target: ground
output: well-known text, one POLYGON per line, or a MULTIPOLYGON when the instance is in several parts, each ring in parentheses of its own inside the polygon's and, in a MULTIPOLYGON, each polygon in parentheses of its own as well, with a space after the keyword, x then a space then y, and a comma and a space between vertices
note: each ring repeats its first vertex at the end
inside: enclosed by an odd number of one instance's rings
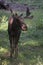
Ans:
MULTIPOLYGON (((28 26, 28 30, 25 32, 22 31, 19 42, 18 46, 19 48, 19 54, 17 59, 13 58, 15 57, 11 58, 13 59, 9 58, 10 46, 9 42, 7 29, 8 25, 8 21, 9 17, 11 14, 12 13, 2 10, 4 11, 0 10, 0 65, 43 65, 43 9, 34 9, 36 10, 31 10, 32 13, 30 14, 34 16, 33 19, 24 19, 24 21, 27 25, 28 26), (4 12, 4 13, 3 14, 3 12, 4 12)), ((18 13, 18 14, 22 12, 17 11, 18 13)), ((23 10, 23 12, 25 16, 25 12, 23 10)))

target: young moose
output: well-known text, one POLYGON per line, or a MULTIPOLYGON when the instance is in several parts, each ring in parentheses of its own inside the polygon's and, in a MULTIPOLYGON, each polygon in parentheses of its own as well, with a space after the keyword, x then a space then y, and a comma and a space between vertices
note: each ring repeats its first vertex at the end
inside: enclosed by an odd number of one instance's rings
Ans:
POLYGON ((10 57, 12 57, 14 53, 15 50, 15 57, 19 56, 18 55, 18 42, 20 37, 21 31, 21 30, 26 31, 27 29, 27 28, 26 24, 22 21, 21 16, 22 15, 18 16, 16 13, 15 15, 13 14, 10 18, 8 24, 8 32, 10 43, 10 49, 11 47, 10 53, 10 57))

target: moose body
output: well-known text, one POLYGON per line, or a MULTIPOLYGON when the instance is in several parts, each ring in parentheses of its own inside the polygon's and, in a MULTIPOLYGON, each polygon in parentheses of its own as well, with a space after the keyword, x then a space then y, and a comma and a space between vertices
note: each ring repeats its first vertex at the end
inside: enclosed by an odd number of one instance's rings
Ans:
POLYGON ((27 29, 27 27, 25 23, 21 20, 19 16, 12 15, 12 17, 10 17, 8 24, 8 32, 10 43, 10 48, 11 48, 10 52, 10 56, 11 58, 14 53, 15 50, 15 57, 19 56, 18 55, 18 42, 20 37, 21 31, 21 30, 26 31, 27 29))

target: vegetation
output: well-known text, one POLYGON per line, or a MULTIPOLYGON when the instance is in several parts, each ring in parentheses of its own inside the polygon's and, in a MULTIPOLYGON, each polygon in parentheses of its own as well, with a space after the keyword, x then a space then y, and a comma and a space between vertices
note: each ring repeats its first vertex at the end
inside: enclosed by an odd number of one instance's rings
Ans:
MULTIPOLYGON (((7 27, 8 29, 8 22, 9 16, 12 14, 10 12, 2 10, 0 10, 0 65, 43 65, 43 0, 28 0, 30 1, 26 0, 18 0, 19 3, 25 3, 29 4, 33 5, 31 4, 36 5, 34 4, 38 5, 42 5, 40 7, 42 8, 40 9, 31 10, 32 14, 30 14, 34 16, 33 19, 24 19, 24 21, 27 25, 28 27, 28 31, 24 32, 22 31, 19 42, 18 46, 19 48, 19 54, 17 59, 16 60, 13 56, 12 60, 10 57, 9 59, 10 46, 9 41, 7 27)), ((17 11, 18 13, 18 14, 22 12, 17 11)), ((25 12, 23 12, 24 14, 25 16, 25 12)))
MULTIPOLYGON (((18 65, 43 65, 43 12, 42 14, 43 11, 40 9, 32 11, 32 13, 34 16, 34 18, 30 20, 31 19, 26 19, 24 20, 28 27, 28 31, 26 32, 24 32, 22 31, 19 42, 18 47, 19 45, 19 54, 18 59, 13 59, 15 58, 10 59, 9 56, 10 49, 9 42, 7 29, 8 25, 8 21, 10 14, 11 13, 7 12, 1 10, 0 13, 1 11, 0 16, 0 65, 15 65, 13 64, 18 65), (3 14, 3 12, 4 12, 4 13, 3 14)), ((18 11, 18 13, 19 13, 19 12, 18 11)))
POLYGON ((40 6, 38 5, 43 6, 43 0, 6 0, 6 1, 10 2, 9 1, 13 3, 18 2, 18 3, 22 3, 30 5, 35 5, 40 6))

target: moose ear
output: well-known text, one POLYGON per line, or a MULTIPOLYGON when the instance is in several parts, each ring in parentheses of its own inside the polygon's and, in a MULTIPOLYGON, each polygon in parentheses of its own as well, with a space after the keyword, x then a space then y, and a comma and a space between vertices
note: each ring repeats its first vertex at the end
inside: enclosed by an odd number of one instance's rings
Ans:
POLYGON ((10 12, 13 13, 12 9, 10 7, 10 12))
POLYGON ((13 22, 13 17, 10 17, 9 19, 9 23, 12 24, 13 22))

